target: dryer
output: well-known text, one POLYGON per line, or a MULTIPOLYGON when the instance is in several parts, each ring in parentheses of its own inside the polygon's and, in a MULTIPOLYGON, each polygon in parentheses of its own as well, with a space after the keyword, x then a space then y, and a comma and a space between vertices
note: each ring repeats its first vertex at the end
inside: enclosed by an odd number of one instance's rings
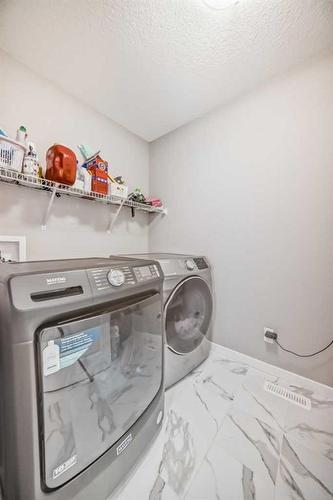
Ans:
POLYGON ((4 264, 0 264, 0 370, 1 388, 0 411, 0 475, 2 495, 5 500, 104 500, 130 469, 159 430, 163 413, 163 374, 162 271, 157 262, 115 257, 110 259, 93 259, 4 264))
POLYGON ((213 306, 213 289, 211 268, 206 257, 189 255, 164 253, 139 254, 136 257, 156 260, 160 264, 164 275, 163 294, 164 310, 165 348, 165 388, 169 387, 184 377, 206 359, 210 351, 212 328, 213 306))

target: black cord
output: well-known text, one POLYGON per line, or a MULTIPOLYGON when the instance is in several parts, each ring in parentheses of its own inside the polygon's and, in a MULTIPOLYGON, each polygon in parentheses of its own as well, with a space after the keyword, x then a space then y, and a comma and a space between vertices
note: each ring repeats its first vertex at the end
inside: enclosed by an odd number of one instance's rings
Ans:
POLYGON ((279 340, 275 339, 275 343, 284 351, 299 357, 304 358, 311 357, 321 353, 322 352, 326 350, 331 346, 333 345, 333 340, 326 346, 323 348, 313 353, 309 354, 305 354, 303 355, 287 349, 282 346, 278 341, 279 340))

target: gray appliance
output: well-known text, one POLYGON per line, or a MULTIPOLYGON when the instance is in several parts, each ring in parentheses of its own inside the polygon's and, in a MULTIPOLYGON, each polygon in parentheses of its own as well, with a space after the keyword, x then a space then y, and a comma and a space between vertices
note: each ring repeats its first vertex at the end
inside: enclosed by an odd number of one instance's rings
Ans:
POLYGON ((159 430, 163 414, 163 357, 162 290, 163 274, 158 262, 115 257, 110 259, 86 259, 7 264, 0 264, 0 372, 1 384, 0 429, 0 472, 2 495, 5 500, 101 500, 106 498, 141 455, 159 430))
POLYGON ((154 259, 160 263, 164 275, 163 296, 164 306, 165 350, 165 388, 169 387, 184 377, 207 358, 210 350, 212 327, 213 305, 213 289, 211 268, 206 257, 189 255, 162 253, 152 253, 134 256, 138 258, 154 259))

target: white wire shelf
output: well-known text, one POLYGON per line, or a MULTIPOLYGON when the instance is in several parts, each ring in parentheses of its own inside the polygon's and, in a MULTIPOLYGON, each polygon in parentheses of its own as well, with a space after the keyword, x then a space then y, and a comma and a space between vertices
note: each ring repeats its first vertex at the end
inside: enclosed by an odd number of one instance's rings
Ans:
POLYGON ((108 205, 118 206, 118 210, 110 223, 107 230, 110 231, 122 207, 126 206, 136 210, 163 215, 167 214, 167 209, 163 207, 156 207, 146 204, 126 199, 113 195, 104 195, 97 193, 78 189, 71 186, 64 185, 37 177, 20 173, 16 171, 7 169, 0 166, 0 181, 8 183, 9 182, 18 186, 23 187, 48 191, 52 193, 43 221, 42 228, 46 230, 46 226, 55 196, 66 195, 73 197, 77 197, 85 200, 99 202, 108 205))

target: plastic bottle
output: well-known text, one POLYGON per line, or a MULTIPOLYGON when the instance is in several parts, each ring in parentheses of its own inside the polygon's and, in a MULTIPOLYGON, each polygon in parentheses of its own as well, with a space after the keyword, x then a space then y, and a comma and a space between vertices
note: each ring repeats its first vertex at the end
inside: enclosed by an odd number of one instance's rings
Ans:
POLYGON ((44 348, 43 353, 43 371, 45 377, 56 372, 60 370, 60 350, 58 345, 54 343, 54 340, 48 341, 48 345, 44 348))
POLYGON ((22 125, 18 128, 16 136, 16 141, 26 145, 27 139, 27 130, 25 126, 22 125))

